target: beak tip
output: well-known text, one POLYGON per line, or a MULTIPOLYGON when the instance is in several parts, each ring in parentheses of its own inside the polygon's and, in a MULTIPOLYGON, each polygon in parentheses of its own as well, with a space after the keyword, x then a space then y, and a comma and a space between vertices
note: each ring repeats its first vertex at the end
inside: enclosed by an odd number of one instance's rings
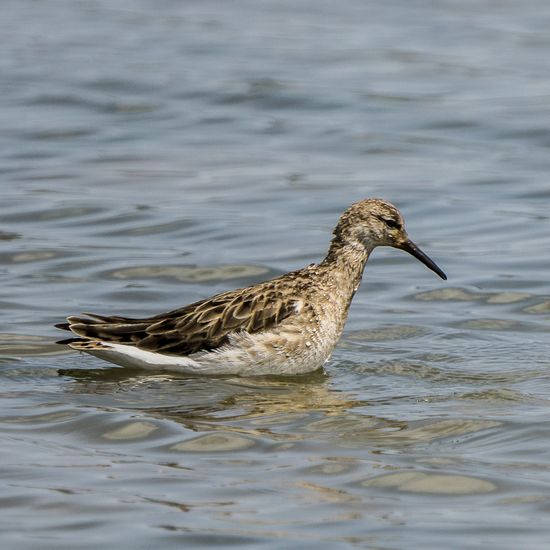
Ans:
POLYGON ((398 247, 407 252, 416 258, 439 276, 442 280, 447 280, 446 274, 439 268, 435 262, 424 253, 415 243, 410 240, 408 240, 398 247))

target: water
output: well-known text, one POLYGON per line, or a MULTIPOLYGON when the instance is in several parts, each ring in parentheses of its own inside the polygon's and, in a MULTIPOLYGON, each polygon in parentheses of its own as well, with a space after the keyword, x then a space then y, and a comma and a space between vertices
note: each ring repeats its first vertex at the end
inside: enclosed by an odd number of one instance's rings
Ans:
POLYGON ((264 548, 547 548, 550 532, 550 340, 549 223, 550 7, 546 2, 441 1, 231 2, 16 0, 4 2, 0 20, 1 48, 0 370, 1 378, 0 541, 9 549, 239 547, 264 548), (231 288, 257 282, 320 259, 339 213, 354 200, 379 195, 396 203, 405 214, 409 233, 449 275, 447 283, 398 250, 377 250, 368 266, 343 337, 326 372, 295 379, 200 379, 114 369, 92 357, 69 353, 53 343, 61 334, 51 327, 67 314, 88 311, 136 316, 152 314, 231 288))

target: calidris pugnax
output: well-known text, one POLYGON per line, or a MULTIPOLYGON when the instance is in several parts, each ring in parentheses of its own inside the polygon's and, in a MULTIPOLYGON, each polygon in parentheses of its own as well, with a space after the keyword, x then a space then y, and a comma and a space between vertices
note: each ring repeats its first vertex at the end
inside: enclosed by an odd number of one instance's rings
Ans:
POLYGON ((118 365, 205 375, 264 375, 268 374, 287 375, 304 373, 318 369, 328 360, 342 332, 352 299, 360 283, 365 265, 371 252, 378 246, 391 246, 408 252, 445 280, 442 270, 410 240, 405 230, 402 216, 395 206, 381 199, 367 199, 355 203, 344 212, 336 225, 327 255, 321 262, 255 285, 222 293, 177 309, 148 318, 131 318, 90 314, 68 317, 67 322, 55 326, 73 332, 76 337, 61 341, 76 350, 83 351, 118 365))

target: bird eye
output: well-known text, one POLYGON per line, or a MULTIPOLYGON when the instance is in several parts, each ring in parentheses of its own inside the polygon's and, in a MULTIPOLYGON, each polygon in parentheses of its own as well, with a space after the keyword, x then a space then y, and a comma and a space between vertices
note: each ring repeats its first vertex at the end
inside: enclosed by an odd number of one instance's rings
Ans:
POLYGON ((394 229, 401 229, 401 223, 393 219, 385 218, 379 218, 383 221, 391 228, 394 229))

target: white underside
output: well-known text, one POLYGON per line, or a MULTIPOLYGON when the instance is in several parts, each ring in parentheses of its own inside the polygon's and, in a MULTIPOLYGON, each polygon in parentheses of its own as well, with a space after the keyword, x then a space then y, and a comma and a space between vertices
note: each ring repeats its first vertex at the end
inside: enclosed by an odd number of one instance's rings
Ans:
POLYGON ((113 343, 106 344, 110 349, 102 349, 85 351, 97 357, 124 367, 128 367, 150 369, 162 369, 182 371, 183 372, 195 370, 199 368, 199 364, 189 357, 180 357, 157 353, 144 350, 131 346, 113 343))
POLYGON ((267 353, 261 343, 255 342, 252 346, 245 348, 238 345, 227 345, 215 351, 198 353, 188 356, 174 356, 143 350, 133 346, 114 343, 104 343, 105 349, 89 350, 80 350, 91 354, 101 359, 124 367, 139 368, 158 371, 166 370, 199 375, 244 375, 248 376, 274 374, 285 375, 292 375, 315 371, 323 365, 327 358, 309 357, 291 358, 282 353, 267 353))

